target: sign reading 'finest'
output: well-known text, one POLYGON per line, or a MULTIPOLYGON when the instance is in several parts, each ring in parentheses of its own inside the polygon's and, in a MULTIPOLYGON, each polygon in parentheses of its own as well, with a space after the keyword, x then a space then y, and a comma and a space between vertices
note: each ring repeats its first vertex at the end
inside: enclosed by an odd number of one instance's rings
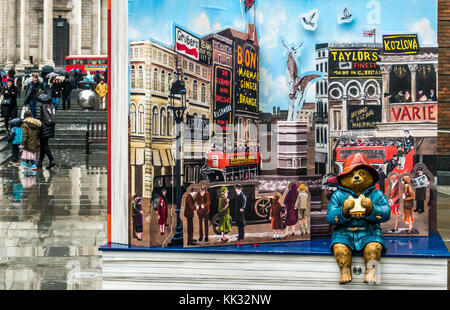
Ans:
POLYGON ((259 48, 245 41, 235 38, 234 45, 234 58, 233 62, 234 66, 235 84, 235 109, 239 111, 245 111, 257 113, 259 110, 259 48))
POLYGON ((383 36, 383 50, 384 48, 383 54, 390 55, 414 55, 418 54, 419 50, 419 43, 417 34, 412 34, 408 35, 391 35, 383 36))
POLYGON ((187 56, 196 60, 199 60, 200 46, 200 40, 196 37, 178 27, 175 27, 175 47, 176 51, 187 56))
POLYGON ((380 59, 378 49, 362 48, 347 48, 343 49, 330 49, 329 56, 329 79, 338 78, 381 78, 382 76, 381 70, 377 63, 380 59))
POLYGON ((215 132, 218 133, 227 134, 227 125, 231 124, 232 110, 232 72, 230 69, 217 65, 216 65, 214 69, 214 103, 213 118, 215 126, 215 132), (219 131, 217 127, 221 128, 219 131))
POLYGON ((359 105, 348 105, 348 130, 372 129, 376 129, 375 124, 377 122, 381 122, 381 106, 371 105, 367 105, 363 106, 359 105))

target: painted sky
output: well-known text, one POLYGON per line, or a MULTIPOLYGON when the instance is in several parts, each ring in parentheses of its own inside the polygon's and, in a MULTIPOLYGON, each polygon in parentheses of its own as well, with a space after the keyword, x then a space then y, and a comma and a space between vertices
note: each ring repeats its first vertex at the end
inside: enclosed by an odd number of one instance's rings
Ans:
MULTIPOLYGON (((376 42, 381 43, 383 34, 418 33, 421 46, 437 46, 437 0, 348 0, 344 1, 328 0, 256 0, 256 18, 254 8, 245 14, 242 0, 129 0, 129 40, 142 40, 153 39, 172 47, 173 39, 173 22, 199 36, 231 27, 237 30, 246 31, 246 24, 256 19, 260 47, 260 110, 271 112, 273 106, 278 106, 282 109, 287 109, 288 103, 289 80, 287 70, 287 51, 281 44, 282 39, 290 45, 298 45, 303 42, 301 53, 296 55, 300 73, 315 69, 315 44, 333 42, 373 42, 373 38, 363 38, 363 30, 376 28, 377 34, 376 42), (315 9, 319 10, 318 28, 314 31, 306 30, 301 24, 300 15, 315 9), (344 7, 348 7, 355 19, 350 23, 339 24, 337 18, 344 7)), ((314 87, 309 87, 307 101, 314 101, 314 87)))

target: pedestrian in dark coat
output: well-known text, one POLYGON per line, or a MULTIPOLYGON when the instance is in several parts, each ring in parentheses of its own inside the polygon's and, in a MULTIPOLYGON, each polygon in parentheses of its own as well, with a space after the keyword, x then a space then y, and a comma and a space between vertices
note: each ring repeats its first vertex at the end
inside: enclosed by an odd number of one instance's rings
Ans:
POLYGON ((298 214, 296 210, 295 209, 295 204, 297 200, 298 196, 298 186, 295 182, 291 186, 291 187, 284 200, 284 204, 286 207, 286 216, 285 220, 286 228, 286 235, 282 238, 285 239, 288 237, 289 233, 289 228, 292 227, 292 236, 296 235, 295 234, 295 225, 297 224, 298 220, 298 214))
POLYGON ((59 101, 61 97, 61 84, 58 78, 55 78, 53 82, 50 87, 51 91, 52 102, 55 108, 57 109, 58 107, 59 101))
MULTIPOLYGON (((417 187, 415 192, 416 204, 416 208, 414 212, 424 213, 425 211, 424 207, 425 205, 426 195, 428 186, 425 186, 421 187, 417 187)), ((427 179, 429 182, 428 176, 422 172, 424 171, 420 169, 419 169, 415 175, 415 179, 423 176, 424 174, 427 179)))
POLYGON ((137 239, 138 241, 142 241, 143 223, 143 210, 141 202, 141 197, 137 197, 136 193, 133 197, 132 207, 133 229, 133 237, 137 239))
POLYGON ((49 139, 54 137, 55 129, 55 125, 51 125, 45 124, 44 119, 44 109, 53 109, 52 101, 49 95, 42 91, 37 98, 36 105, 36 118, 42 122, 42 127, 39 139, 40 143, 40 156, 37 167, 42 169, 42 165, 46 155, 49 160, 49 165, 47 169, 53 168, 56 164, 49 145, 49 139))
POLYGON ((196 240, 193 239, 193 235, 194 231, 193 223, 194 213, 196 209, 195 202, 196 197, 197 193, 197 190, 194 186, 187 195, 185 203, 184 216, 187 220, 187 234, 188 232, 187 240, 187 244, 190 245, 196 245, 196 240))
POLYGON ((99 83, 101 78, 100 75, 99 71, 97 70, 94 76, 94 82, 98 84, 99 83))
POLYGON ((277 239, 281 239, 279 237, 279 230, 281 227, 281 218, 282 208, 279 202, 280 197, 276 194, 273 198, 273 201, 271 205, 270 212, 271 227, 273 231, 273 240, 277 239))
POLYGON ((235 207, 234 213, 236 218, 236 224, 238 228, 238 241, 240 240, 244 240, 245 234, 244 228, 246 224, 245 219, 245 211, 247 200, 247 199, 242 189, 242 185, 236 184, 234 188, 236 192, 235 207))
POLYGON ((5 120, 5 126, 7 132, 9 129, 9 120, 17 117, 17 88, 14 86, 12 78, 8 78, 6 85, 3 86, 1 94, 3 97, 1 104, 1 115, 5 120))
POLYGON ((25 91, 25 95, 24 100, 25 98, 24 105, 25 105, 29 104, 33 117, 35 117, 35 105, 37 97, 39 92, 44 90, 43 84, 39 81, 39 77, 37 75, 33 75, 32 82, 30 82, 27 86, 25 91))
POLYGON ((18 93, 17 94, 17 98, 20 98, 20 96, 22 88, 23 81, 22 77, 20 77, 16 79, 16 85, 18 93))
POLYGON ((71 98, 71 93, 74 87, 74 86, 73 82, 70 81, 69 76, 66 76, 64 81, 61 84, 62 100, 63 106, 63 110, 70 110, 71 98), (66 104, 67 102, 67 106, 66 104))

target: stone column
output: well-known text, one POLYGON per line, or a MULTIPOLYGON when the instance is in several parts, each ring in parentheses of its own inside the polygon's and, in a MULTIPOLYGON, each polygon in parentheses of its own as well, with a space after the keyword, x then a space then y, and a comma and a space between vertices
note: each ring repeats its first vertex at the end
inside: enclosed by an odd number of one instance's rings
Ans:
POLYGON ((416 76, 418 65, 419 64, 409 64, 408 67, 411 73, 411 92, 412 102, 415 102, 416 100, 417 93, 416 84, 416 76))
POLYGON ((6 68, 10 69, 17 60, 16 53, 16 23, 17 25, 16 13, 15 0, 8 0, 7 7, 7 25, 6 29, 7 33, 7 49, 6 51, 7 55, 6 68))
POLYGON ((101 25, 101 19, 102 15, 101 0, 92 0, 91 19, 91 36, 92 40, 91 49, 91 53, 94 55, 100 55, 101 41, 101 31, 100 33, 101 25))
POLYGON ((439 73, 438 71, 439 67, 438 63, 434 64, 433 65, 435 72, 436 80, 435 93, 438 100, 439 100, 439 73))
POLYGON ((70 28, 71 33, 70 52, 71 55, 81 55, 81 45, 82 31, 81 27, 82 25, 81 21, 82 17, 82 0, 72 0, 71 24, 71 30, 70 28))
POLYGON ((54 66, 53 57, 53 0, 44 0, 43 11, 43 30, 42 53, 42 64, 47 65, 54 66))
POLYGON ((29 8, 29 0, 20 0, 20 63, 17 70, 22 71, 26 67, 30 66, 29 56, 29 42, 28 38, 29 22, 28 24, 29 18, 28 14, 29 8))
POLYGON ((348 98, 347 96, 343 96, 342 102, 342 106, 341 125, 341 131, 345 131, 348 130, 347 121, 347 104, 348 98))
MULTIPOLYGON (((382 71, 382 89, 381 93, 382 103, 382 123, 386 123, 389 122, 389 98, 384 96, 386 95, 384 94, 389 94, 390 90, 390 73, 392 69, 392 65, 381 65, 380 67, 382 71)), ((396 94, 391 94, 392 96, 392 100, 395 100, 393 99, 396 94)))
POLYGON ((108 37, 107 39, 108 33, 108 28, 107 7, 107 0, 101 0, 101 14, 100 12, 101 17, 101 21, 100 30, 101 36, 100 53, 103 55, 107 55, 108 51, 108 46, 107 48, 108 41, 108 37))

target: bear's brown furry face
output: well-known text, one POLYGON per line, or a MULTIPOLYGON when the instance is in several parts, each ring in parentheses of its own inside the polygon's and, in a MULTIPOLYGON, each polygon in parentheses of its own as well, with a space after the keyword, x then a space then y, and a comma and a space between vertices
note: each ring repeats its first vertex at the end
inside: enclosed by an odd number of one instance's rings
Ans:
POLYGON ((363 168, 359 168, 345 175, 340 178, 340 185, 345 188, 349 189, 358 195, 362 194, 365 190, 373 185, 374 181, 373 177, 369 170, 363 168))

